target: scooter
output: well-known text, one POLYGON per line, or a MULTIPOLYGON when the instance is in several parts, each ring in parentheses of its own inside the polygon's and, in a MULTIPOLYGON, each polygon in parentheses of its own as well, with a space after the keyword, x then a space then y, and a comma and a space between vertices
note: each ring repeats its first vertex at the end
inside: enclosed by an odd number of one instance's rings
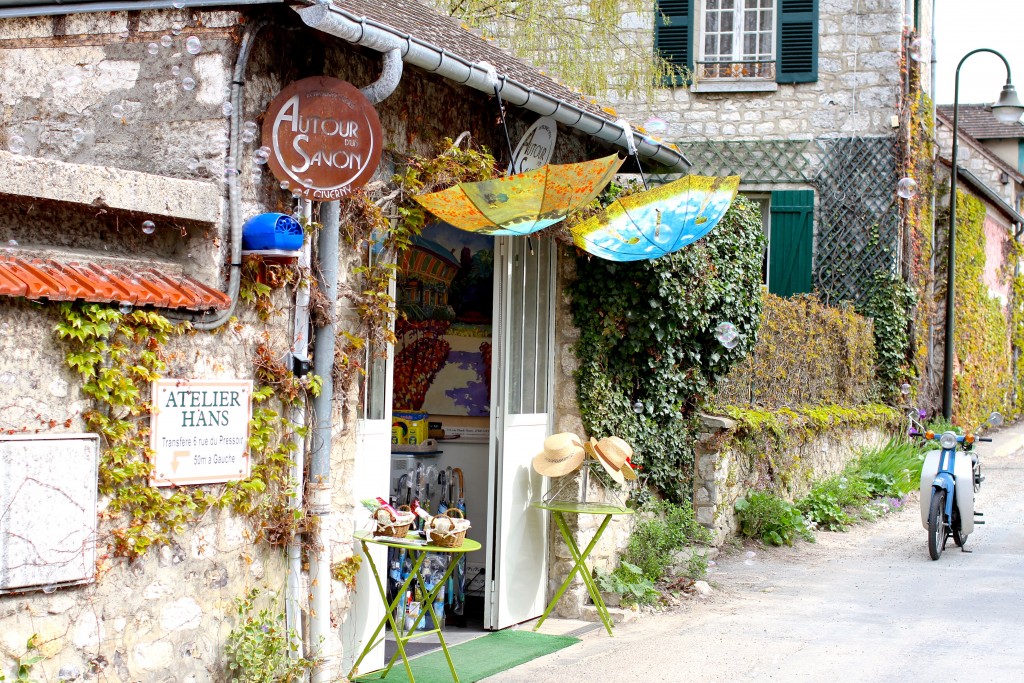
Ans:
POLYGON ((925 440, 925 448, 937 441, 938 448, 930 451, 923 462, 920 483, 921 522, 928 533, 928 551, 932 560, 938 560, 949 537, 964 552, 968 552, 964 546, 975 525, 985 523, 974 518, 984 513, 974 511, 974 499, 983 479, 980 461, 974 447, 976 442, 991 442, 991 438, 977 437, 977 433, 988 426, 1002 425, 1003 419, 999 413, 994 413, 973 433, 960 435, 951 430, 939 435, 930 430, 915 434, 925 440))

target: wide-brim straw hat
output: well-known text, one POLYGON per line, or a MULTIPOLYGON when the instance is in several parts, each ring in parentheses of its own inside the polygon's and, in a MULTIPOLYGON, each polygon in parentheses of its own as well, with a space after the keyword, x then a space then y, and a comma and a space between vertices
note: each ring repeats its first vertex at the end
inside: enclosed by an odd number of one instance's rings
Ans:
POLYGON ((618 436, 610 436, 598 440, 591 437, 591 444, 599 462, 613 479, 620 484, 625 484, 626 479, 636 479, 636 474, 628 464, 627 459, 632 457, 633 451, 630 445, 618 436))
POLYGON ((585 455, 581 439, 575 433, 556 433, 547 437, 544 442, 544 450, 533 459, 533 468, 543 476, 552 477, 559 477, 570 473, 577 469, 583 462, 585 455))

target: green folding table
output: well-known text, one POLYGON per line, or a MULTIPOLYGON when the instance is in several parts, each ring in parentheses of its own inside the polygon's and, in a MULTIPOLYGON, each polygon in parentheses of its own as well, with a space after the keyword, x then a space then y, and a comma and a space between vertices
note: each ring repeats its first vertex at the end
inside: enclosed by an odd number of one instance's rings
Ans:
POLYGON ((458 563, 454 557, 440 581, 431 589, 425 589, 420 573, 424 561, 429 553, 445 553, 455 555, 476 551, 481 548, 480 543, 466 538, 461 546, 454 548, 418 543, 387 537, 375 537, 368 531, 358 531, 354 537, 361 543, 364 555, 374 577, 382 600, 386 606, 385 615, 354 664, 349 674, 350 679, 355 677, 359 665, 368 653, 380 642, 378 638, 387 623, 391 626, 397 645, 397 651, 382 671, 380 678, 386 677, 400 655, 410 683, 415 681, 408 657, 404 645, 412 639, 436 633, 448 664, 454 683, 459 681, 433 607, 434 601, 458 563), (406 551, 413 558, 413 566, 409 576, 398 590, 394 599, 389 603, 384 585, 367 547, 370 543, 406 551), (414 580, 421 608, 409 629, 398 628, 394 616, 395 612, 414 580), (429 613, 434 629, 417 631, 418 624, 429 613))
POLYGON ((559 530, 575 562, 573 567, 557 591, 534 628, 535 631, 540 628, 568 587, 576 573, 580 573, 598 613, 609 634, 613 636, 611 616, 591 575, 591 571, 585 561, 599 541, 614 515, 633 515, 633 510, 622 506, 595 502, 570 502, 557 500, 546 502, 534 502, 533 507, 550 511, 559 530), (603 515, 605 516, 587 547, 581 552, 564 518, 565 513, 603 515))

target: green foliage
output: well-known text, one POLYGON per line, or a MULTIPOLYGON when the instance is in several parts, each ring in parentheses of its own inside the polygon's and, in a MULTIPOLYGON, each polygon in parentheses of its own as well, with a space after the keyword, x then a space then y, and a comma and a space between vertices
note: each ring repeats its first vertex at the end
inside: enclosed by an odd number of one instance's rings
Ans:
POLYGON ((261 592, 258 588, 253 588, 243 597, 235 601, 237 621, 229 633, 225 647, 228 659, 228 680, 232 683, 288 683, 302 680, 305 674, 315 663, 302 657, 292 657, 298 646, 296 632, 286 630, 284 613, 266 607, 256 608, 261 592))
POLYGON ((358 555, 353 555, 338 562, 331 565, 332 578, 342 583, 350 590, 355 590, 356 586, 357 575, 362 561, 362 557, 358 555))
MULTIPOLYGON (((660 594, 656 589, 657 582, 663 580, 675 561, 678 551, 688 546, 705 545, 711 542, 710 532, 696 522, 692 507, 688 501, 676 504, 667 501, 653 500, 645 506, 631 534, 628 545, 620 559, 620 565, 610 574, 596 573, 602 590, 619 593, 627 603, 649 604, 655 602, 660 594)), ((706 561, 701 557, 691 560, 687 568, 690 578, 701 579, 706 571, 706 561)))
POLYGON ((802 514, 798 508, 776 495, 764 492, 753 492, 745 498, 737 500, 735 506, 741 526, 741 533, 745 536, 760 540, 773 546, 792 545, 797 536, 813 542, 814 538, 802 514))
POLYGON ((816 527, 832 531, 844 531, 853 520, 845 511, 834 493, 814 487, 807 496, 797 501, 797 506, 807 521, 813 523, 816 527))
POLYGON ((903 496, 918 488, 924 453, 916 444, 899 439, 893 438, 881 446, 864 451, 857 462, 856 469, 872 489, 870 493, 874 496, 885 496, 898 497, 903 496), (890 482, 888 491, 881 491, 879 484, 873 477, 883 477, 886 483, 890 482))
POLYGON ((749 355, 729 372, 718 388, 716 401, 720 405, 756 406, 771 410, 797 405, 859 405, 872 402, 875 393, 874 376, 875 353, 871 322, 848 307, 831 307, 823 305, 813 294, 782 298, 765 292, 763 313, 757 341, 749 355))
POLYGON ((15 682, 30 683, 35 683, 36 679, 32 677, 32 670, 34 666, 44 659, 38 652, 38 634, 33 634, 26 642, 26 652, 17 659, 13 679, 8 679, 5 673, 0 672, 0 683, 10 680, 15 682))
MULTIPOLYGON (((1009 325, 1000 300, 989 293, 984 274, 986 262, 985 208, 981 201, 958 191, 957 200, 954 343, 956 362, 953 409, 954 423, 970 428, 980 423, 994 410, 1007 412, 1013 407, 1009 404, 1012 381, 1012 357, 1009 325)), ((936 295, 940 300, 945 298, 943 286, 936 295)), ((945 263, 945 255, 940 255, 939 263, 945 263)))
POLYGON ((882 395, 892 399, 896 397, 900 384, 911 377, 913 370, 908 362, 911 314, 916 302, 915 289, 897 276, 885 271, 878 271, 874 274, 868 295, 858 304, 858 313, 873 319, 874 345, 876 356, 876 375, 882 395))
POLYGON ((754 345, 761 313, 760 271, 763 236, 757 206, 740 195, 714 231, 688 249, 651 261, 620 263, 582 257, 577 261, 577 279, 571 286, 573 320, 582 333, 574 351, 581 364, 576 374, 577 398, 585 428, 592 436, 618 435, 634 446, 634 462, 643 466, 647 482, 667 499, 678 502, 688 498, 688 475, 692 465, 694 436, 700 427, 695 412, 717 383, 754 345), (726 349, 715 339, 715 327, 722 321, 731 321, 740 332, 740 343, 733 349, 726 349), (638 414, 633 407, 638 401, 643 408, 638 414))

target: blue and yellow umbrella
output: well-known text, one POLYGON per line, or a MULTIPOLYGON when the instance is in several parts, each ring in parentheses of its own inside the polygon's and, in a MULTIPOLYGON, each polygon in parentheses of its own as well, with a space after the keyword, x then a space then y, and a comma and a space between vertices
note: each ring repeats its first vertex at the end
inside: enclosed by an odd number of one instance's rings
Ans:
POLYGON ((594 216, 571 228, 574 243, 580 248, 599 257, 613 261, 650 260, 676 251, 700 239, 714 228, 730 206, 737 193, 740 180, 739 176, 715 177, 690 175, 667 184, 639 193, 620 198, 594 216))

